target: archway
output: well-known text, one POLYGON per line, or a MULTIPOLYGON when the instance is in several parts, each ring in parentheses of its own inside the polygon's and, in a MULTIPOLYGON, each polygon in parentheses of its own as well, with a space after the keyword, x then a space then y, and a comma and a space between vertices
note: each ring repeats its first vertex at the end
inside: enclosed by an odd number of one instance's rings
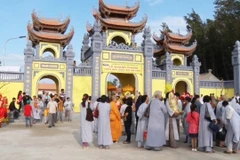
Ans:
POLYGON ((126 42, 124 38, 120 36, 116 36, 112 38, 112 42, 114 42, 118 44, 122 44, 120 43, 126 44, 126 42))
MULTIPOLYGON (((138 90, 137 81, 137 80, 134 74, 129 74, 115 73, 111 73, 109 74, 108 75, 106 81, 106 88, 107 88, 109 83, 117 88, 116 89, 116 90, 111 93, 114 94, 119 94, 123 93, 122 88, 129 85, 130 86, 131 86, 135 89, 130 93, 136 94, 134 93, 138 90)), ((109 96, 109 93, 108 94, 109 96)))
POLYGON ((178 84, 175 85, 175 92, 179 92, 177 93, 181 94, 185 92, 188 92, 188 86, 186 82, 184 81, 180 81, 176 83, 178 84))
POLYGON ((181 62, 178 58, 175 58, 173 61, 173 65, 175 66, 179 66, 182 65, 181 62))
POLYGON ((46 48, 42 54, 42 58, 49 57, 55 57, 56 55, 55 56, 55 51, 54 50, 50 48, 46 48))
POLYGON ((43 91, 50 93, 48 94, 58 94, 59 92, 59 80, 54 76, 50 75, 46 75, 46 76, 41 77, 39 81, 38 80, 38 84, 37 87, 38 85, 37 91, 38 95, 40 95, 44 92, 43 91))

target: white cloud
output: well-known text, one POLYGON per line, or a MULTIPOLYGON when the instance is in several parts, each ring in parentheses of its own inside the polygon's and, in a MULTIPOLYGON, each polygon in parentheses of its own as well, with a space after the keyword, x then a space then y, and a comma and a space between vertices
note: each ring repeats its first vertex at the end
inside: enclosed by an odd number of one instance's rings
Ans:
POLYGON ((161 26, 164 21, 168 26, 172 32, 178 33, 179 31, 181 34, 185 34, 187 33, 186 29, 186 25, 187 25, 183 17, 173 16, 168 16, 161 19, 157 20, 149 20, 148 24, 146 25, 150 26, 152 32, 155 32, 156 34, 160 34, 159 33, 162 28, 161 26))
MULTIPOLYGON (((162 30, 162 28, 161 26, 164 21, 168 26, 172 32, 177 33, 184 34, 182 35, 187 34, 186 27, 187 24, 186 23, 183 17, 175 16, 166 16, 168 17, 164 17, 158 20, 149 20, 146 26, 149 26, 152 34, 154 33, 159 36, 160 34, 160 30, 162 30)), ((140 45, 143 39, 142 37, 142 33, 139 33, 136 37, 135 39, 138 45, 140 45)))
POLYGON ((156 5, 164 1, 162 0, 145 0, 148 4, 149 5, 151 6, 156 5))
MULTIPOLYGON (((24 64, 24 56, 23 54, 19 54, 10 53, 6 54, 6 55, 4 59, 5 59, 5 66, 23 66, 24 64)), ((3 56, 1 56, 0 60, 2 63, 3 66, 3 56)))

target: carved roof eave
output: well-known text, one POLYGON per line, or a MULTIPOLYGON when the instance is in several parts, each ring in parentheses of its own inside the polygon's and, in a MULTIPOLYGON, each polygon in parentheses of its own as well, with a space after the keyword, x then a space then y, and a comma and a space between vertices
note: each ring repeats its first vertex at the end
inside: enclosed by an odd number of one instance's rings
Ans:
POLYGON ((159 57, 163 55, 165 55, 166 52, 164 48, 160 48, 162 49, 158 49, 154 50, 154 55, 153 53, 154 57, 159 57))
POLYGON ((92 25, 89 23, 86 24, 86 29, 89 34, 89 36, 92 36, 94 34, 94 30, 92 25))
POLYGON ((130 7, 121 6, 113 5, 109 5, 105 4, 103 0, 99 0, 99 11, 107 17, 108 16, 104 14, 107 13, 112 13, 124 15, 128 16, 129 19, 131 19, 136 16, 137 13, 140 7, 140 5, 139 1, 134 5, 136 6, 130 7))
POLYGON ((174 33, 171 33, 167 31, 164 32, 164 33, 166 36, 169 42, 174 42, 178 43, 187 44, 191 38, 192 36, 192 31, 189 31, 188 34, 184 35, 185 36, 174 33))
POLYGON ((182 46, 174 44, 166 43, 164 43, 164 46, 167 52, 168 51, 170 53, 183 54, 188 57, 192 55, 192 53, 196 50, 197 44, 196 40, 191 46, 182 46))
POLYGON ((164 40, 164 39, 159 37, 154 33, 153 32, 153 37, 154 41, 158 44, 156 45, 162 45, 164 40))
POLYGON ((70 24, 70 20, 69 16, 66 20, 62 21, 58 20, 59 21, 55 20, 53 21, 41 18, 38 17, 34 11, 32 14, 32 18, 34 27, 38 29, 43 28, 51 29, 60 30, 62 34, 63 33, 67 30, 68 26, 70 24))
POLYGON ((148 19, 146 15, 141 22, 137 23, 131 23, 133 22, 118 24, 120 23, 116 23, 116 21, 109 21, 111 20, 106 21, 104 18, 98 17, 103 27, 108 28, 118 29, 123 30, 129 30, 133 32, 134 33, 138 33, 142 31, 146 24, 148 19))
POLYGON ((67 34, 66 35, 60 34, 49 33, 45 32, 40 32, 36 31, 31 27, 33 26, 28 25, 27 27, 29 39, 34 43, 32 44, 36 45, 38 43, 42 41, 46 42, 59 43, 64 47, 68 45, 73 37, 74 33, 74 29, 70 29, 72 30, 67 34))

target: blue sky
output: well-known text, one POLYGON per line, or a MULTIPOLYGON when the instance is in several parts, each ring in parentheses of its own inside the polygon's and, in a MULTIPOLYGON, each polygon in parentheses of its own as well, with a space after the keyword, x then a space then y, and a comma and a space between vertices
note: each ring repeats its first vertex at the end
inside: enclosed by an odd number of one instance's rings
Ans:
MULTIPOLYGON (((82 38, 86 30, 85 26, 88 21, 93 24, 94 20, 92 14, 92 10, 94 7, 98 8, 98 0, 37 0, 1 0, 0 3, 1 8, 0 11, 0 17, 1 21, 0 28, 0 60, 2 60, 2 56, 3 45, 6 40, 10 38, 25 35, 27 35, 27 29, 26 29, 28 22, 31 22, 31 14, 33 9, 43 17, 54 18, 64 18, 70 15, 71 21, 69 28, 73 26, 75 30, 75 34, 71 42, 74 48, 75 54, 75 58, 79 64, 80 60, 80 51, 82 43, 82 38)), ((174 32, 178 32, 185 33, 186 24, 182 17, 188 14, 194 9, 204 19, 213 19, 214 9, 213 0, 144 0, 140 0, 141 6, 137 16, 131 21, 140 21, 146 13, 148 17, 148 23, 147 25, 151 27, 152 31, 158 33, 162 22, 166 22, 174 32)), ((6 48, 6 53, 7 57, 5 59, 6 65, 13 66, 24 66, 24 56, 23 51, 26 45, 26 39, 18 39, 16 40, 9 41, 6 48)), ((106 3, 110 4, 129 5, 131 6, 139 0, 105 0, 106 3)), ((141 33, 137 38, 138 43, 141 41, 141 33)))

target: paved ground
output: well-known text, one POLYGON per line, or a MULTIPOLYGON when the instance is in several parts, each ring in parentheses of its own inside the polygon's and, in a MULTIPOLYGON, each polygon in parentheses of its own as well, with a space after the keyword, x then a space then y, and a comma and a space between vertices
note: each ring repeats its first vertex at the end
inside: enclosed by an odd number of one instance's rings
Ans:
MULTIPOLYGON (((163 151, 157 152, 153 151, 149 151, 142 149, 138 149, 135 142, 129 145, 124 145, 121 143, 112 145, 110 150, 101 150, 96 147, 96 135, 94 135, 95 139, 93 144, 91 144, 90 148, 86 150, 82 149, 79 134, 79 125, 80 125, 78 120, 74 120, 73 122, 66 122, 59 124, 57 124, 55 128, 48 129, 45 124, 39 124, 35 125, 31 128, 25 128, 23 121, 18 121, 10 125, 0 129, 0 160, 157 160, 161 159, 174 160, 216 160, 222 160, 226 159, 231 160, 236 160, 240 158, 240 154, 234 155, 226 155, 222 153, 223 150, 219 148, 214 149, 218 152, 214 154, 208 154, 200 152, 191 152, 189 147, 185 144, 181 144, 180 148, 176 149, 167 148, 163 148, 163 151)), ((125 136, 121 139, 124 140, 125 136)))

